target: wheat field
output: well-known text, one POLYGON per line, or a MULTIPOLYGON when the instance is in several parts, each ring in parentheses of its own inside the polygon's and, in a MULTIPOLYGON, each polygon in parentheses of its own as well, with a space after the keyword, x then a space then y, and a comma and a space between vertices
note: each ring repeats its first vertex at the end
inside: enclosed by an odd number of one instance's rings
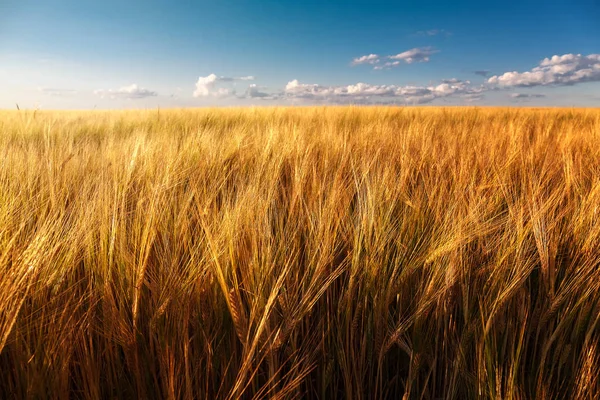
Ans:
POLYGON ((600 109, 559 109, 349 107, 68 112, 0 111, 0 398, 72 399, 261 399, 316 398, 379 399, 600 399, 600 109))

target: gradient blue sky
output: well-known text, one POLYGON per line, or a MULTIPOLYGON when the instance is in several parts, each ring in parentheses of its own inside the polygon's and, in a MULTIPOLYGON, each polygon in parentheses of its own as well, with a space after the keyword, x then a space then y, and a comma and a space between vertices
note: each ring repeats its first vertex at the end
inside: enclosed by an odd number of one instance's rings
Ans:
POLYGON ((316 1, 266 0, 170 1, 0 0, 0 108, 28 107, 53 108, 125 108, 238 105, 355 103, 589 106, 600 106, 600 4, 599 0, 497 1, 316 1), (359 57, 373 55, 361 63, 359 57))

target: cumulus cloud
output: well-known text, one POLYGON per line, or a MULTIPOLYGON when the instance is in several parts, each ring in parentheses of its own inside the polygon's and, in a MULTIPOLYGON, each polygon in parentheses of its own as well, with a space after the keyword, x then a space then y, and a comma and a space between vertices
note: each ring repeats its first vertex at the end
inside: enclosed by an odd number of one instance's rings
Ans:
POLYGON ((256 80, 254 76, 233 77, 219 76, 213 73, 205 77, 199 77, 196 83, 196 88, 193 93, 193 97, 226 97, 235 95, 235 90, 230 88, 219 88, 216 86, 220 83, 230 83, 238 81, 251 81, 256 80))
POLYGON ((486 88, 482 86, 473 87, 470 82, 456 79, 442 81, 439 85, 423 86, 372 85, 365 83, 360 83, 344 86, 323 86, 316 84, 304 84, 295 79, 287 83, 284 96, 289 99, 302 99, 319 102, 330 103, 350 103, 371 104, 387 103, 422 104, 431 102, 437 99, 445 98, 456 95, 480 95, 486 88))
POLYGON ((300 98, 316 100, 321 100, 334 102, 340 99, 350 97, 359 97, 368 93, 376 96, 381 95, 378 93, 393 94, 394 86, 376 86, 363 83, 358 83, 354 85, 342 86, 323 86, 316 84, 308 84, 300 83, 297 79, 286 83, 285 92, 288 98, 300 98))
POLYGON ((423 47, 419 48, 414 48, 395 55, 391 55, 383 58, 376 54, 365 55, 360 57, 354 58, 350 64, 352 66, 368 64, 373 66, 373 70, 381 70, 388 69, 399 66, 403 64, 422 63, 430 61, 430 56, 438 52, 439 51, 431 47, 423 47), (383 60, 388 60, 382 63, 383 60))
POLYGON ((352 67, 353 66, 364 64, 369 64, 373 65, 378 63, 380 62, 379 57, 377 54, 368 54, 370 55, 365 55, 360 57, 354 58, 351 63, 352 67))
POLYGON ((414 48, 395 55, 387 57, 393 60, 397 60, 409 64, 423 62, 430 62, 430 55, 437 53, 438 51, 431 47, 424 47, 420 48, 414 48))
POLYGON ((352 96, 391 96, 395 94, 395 87, 391 85, 371 85, 363 83, 358 83, 353 85, 349 85, 342 89, 342 93, 352 96))
POLYGON ((567 54, 560 56, 556 55, 550 58, 546 58, 540 62, 538 66, 529 71, 523 72, 519 72, 515 71, 493 76, 488 79, 489 84, 501 87, 526 87, 556 85, 573 85, 578 83, 600 81, 600 54, 591 54, 587 56, 583 56, 580 54, 567 54))
MULTIPOLYGON (((481 100, 487 91, 498 91, 506 88, 522 86, 565 85, 591 81, 600 81, 600 55, 593 54, 586 56, 569 54, 561 56, 556 56, 542 60, 538 66, 527 72, 510 72, 502 75, 489 77, 484 84, 476 85, 467 80, 454 79, 446 79, 430 85, 374 85, 362 82, 348 85, 328 86, 315 83, 305 83, 295 79, 288 82, 284 90, 274 93, 253 83, 249 85, 245 91, 238 94, 233 90, 223 86, 238 81, 255 80, 252 76, 232 78, 212 74, 198 79, 194 93, 195 97, 216 97, 235 96, 239 99, 290 100, 299 100, 313 103, 336 104, 424 104, 436 101, 458 100, 464 102, 473 102, 481 100)), ((429 62, 431 55, 439 51, 431 47, 422 47, 408 50, 399 54, 383 57, 376 54, 369 54, 352 59, 352 65, 370 64, 375 69, 384 69, 406 64, 429 62)), ((529 93, 513 93, 506 96, 516 102, 545 97, 544 95, 529 93)), ((477 70, 471 72, 479 76, 487 77, 491 74, 489 70, 477 70)))
POLYGON ((38 92, 51 96, 60 97, 66 97, 75 95, 78 93, 76 90, 57 88, 52 88, 38 87, 38 92))
POLYGON ((287 83, 285 89, 286 92, 297 94, 306 93, 312 93, 314 94, 321 93, 324 88, 317 84, 305 84, 301 83, 296 79, 287 83))
POLYGON ((119 89, 99 90, 95 90, 94 94, 99 96, 103 98, 107 97, 113 99, 140 99, 149 97, 153 97, 158 95, 156 92, 140 87, 136 84, 133 84, 128 86, 122 87, 119 89))
POLYGON ((215 74, 211 74, 205 77, 200 77, 196 83, 196 88, 192 95, 195 97, 207 97, 216 94, 215 88, 218 78, 215 74))

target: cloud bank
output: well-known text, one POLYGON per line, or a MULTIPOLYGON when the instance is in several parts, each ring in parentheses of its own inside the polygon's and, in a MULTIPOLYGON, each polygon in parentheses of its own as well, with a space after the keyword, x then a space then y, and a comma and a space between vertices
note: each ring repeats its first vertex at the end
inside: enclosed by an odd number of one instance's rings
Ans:
MULTIPOLYGON (((484 84, 474 84, 470 81, 456 78, 440 80, 435 83, 424 85, 371 84, 363 82, 352 84, 335 86, 301 82, 296 79, 288 81, 283 90, 273 92, 267 91, 265 87, 251 83, 244 92, 238 94, 231 88, 218 87, 220 83, 255 80, 253 76, 234 78, 224 77, 213 74, 197 79, 194 97, 234 97, 240 99, 299 101, 306 103, 333 104, 394 104, 417 105, 452 99, 468 103, 479 102, 490 91, 498 92, 518 87, 572 85, 585 82, 600 81, 600 54, 591 54, 587 56, 569 54, 560 56, 556 55, 543 60, 529 72, 509 72, 489 77, 484 84)), ((374 53, 357 57, 351 61, 351 65, 370 65, 377 69, 391 68, 403 64, 423 63, 429 61, 431 56, 439 51, 432 47, 422 47, 408 50, 392 56, 382 57, 374 53)), ((544 98, 545 94, 512 92, 505 95, 512 101, 518 102, 544 98)), ((490 76, 490 70, 470 70, 473 74, 484 77, 490 76)))
POLYGON ((546 58, 540 62, 538 66, 529 71, 523 72, 507 72, 501 75, 494 75, 487 80, 489 84, 501 87, 526 87, 560 85, 572 85, 585 82, 589 82, 600 81, 600 54, 591 54, 587 56, 583 56, 580 54, 566 54, 561 56, 555 55, 550 58, 546 58))
POLYGON ((284 97, 288 99, 298 99, 335 104, 340 103, 357 103, 362 104, 371 103, 422 104, 429 103, 437 99, 461 95, 480 95, 486 88, 471 86, 470 81, 464 81, 456 79, 444 80, 437 85, 425 86, 373 85, 365 83, 360 83, 344 86, 324 86, 317 84, 305 84, 295 80, 291 81, 286 85, 284 97))

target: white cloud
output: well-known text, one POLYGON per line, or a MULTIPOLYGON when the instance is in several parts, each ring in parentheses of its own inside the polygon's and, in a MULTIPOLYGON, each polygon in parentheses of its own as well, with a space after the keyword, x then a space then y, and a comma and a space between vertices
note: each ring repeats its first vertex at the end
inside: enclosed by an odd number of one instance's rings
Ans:
POLYGON ((439 84, 426 87, 411 87, 407 88, 402 92, 405 96, 407 103, 418 104, 422 104, 431 102, 435 100, 451 97, 456 97, 469 98, 473 101, 480 99, 486 88, 482 86, 472 86, 470 81, 464 81, 456 79, 447 79, 449 80, 444 80, 439 84))
POLYGON ((560 56, 556 55, 552 57, 542 60, 538 66, 529 71, 520 73, 516 71, 503 73, 503 75, 493 76, 488 79, 488 83, 502 87, 526 87, 556 85, 571 85, 584 82, 600 81, 600 54, 591 54, 587 56, 583 56, 580 54, 567 54, 560 56))
POLYGON ((229 83, 239 81, 251 81, 255 80, 255 76, 232 77, 218 76, 213 73, 205 77, 199 77, 196 83, 196 88, 192 95, 195 97, 225 97, 235 95, 235 89, 219 88, 216 87, 218 83, 229 83))
POLYGON ((112 99, 122 98, 123 99, 138 99, 157 96, 157 93, 144 88, 139 87, 137 84, 131 84, 133 85, 126 86, 119 89, 99 90, 95 90, 93 93, 103 98, 108 97, 112 99))
POLYGON ((199 78, 196 84, 196 89, 193 93, 193 97, 206 97, 211 95, 216 84, 218 78, 215 74, 211 74, 205 77, 199 77, 199 78))
POLYGON ((296 79, 287 83, 285 89, 287 91, 292 91, 299 87, 301 85, 297 79, 296 79))
POLYGON ((352 67, 353 66, 364 64, 369 64, 373 65, 378 63, 380 62, 379 57, 377 54, 368 54, 370 55, 365 55, 360 57, 354 58, 351 63, 352 67))
POLYGON ((395 94, 396 87, 392 85, 371 85, 363 83, 358 83, 354 85, 349 85, 342 89, 342 93, 346 92, 345 93, 351 96, 391 96, 395 94))
POLYGON ((323 91, 326 89, 316 84, 302 84, 296 79, 287 83, 285 88, 285 92, 293 94, 297 96, 308 95, 312 95, 317 96, 323 93, 323 91))
POLYGON ((423 47, 419 48, 414 48, 395 55, 384 57, 384 60, 389 60, 383 63, 380 63, 382 60, 379 55, 375 54, 364 55, 353 59, 350 65, 353 66, 367 64, 373 65, 373 70, 381 70, 388 69, 399 66, 403 64, 422 63, 430 61, 430 56, 438 52, 440 52, 432 47, 423 47))
POLYGON ((408 64, 423 62, 430 62, 430 55, 437 53, 438 51, 431 47, 423 47, 421 48, 414 48, 392 56, 387 57, 390 59, 401 61, 408 64))
POLYGON ((373 85, 365 83, 360 83, 344 86, 323 86, 316 84, 303 84, 296 80, 291 81, 286 85, 285 96, 289 99, 303 99, 313 101, 329 103, 354 103, 369 104, 386 103, 423 104, 439 99, 457 95, 475 95, 479 96, 487 89, 483 86, 473 87, 469 81, 463 81, 456 79, 443 81, 438 85, 426 86, 373 85))
POLYGON ((301 83, 297 80, 292 80, 286 86, 285 93, 288 98, 294 98, 317 99, 334 102, 340 99, 351 97, 371 96, 392 95, 396 86, 376 86, 363 83, 358 83, 354 85, 342 86, 323 86, 316 84, 305 84, 301 83))

